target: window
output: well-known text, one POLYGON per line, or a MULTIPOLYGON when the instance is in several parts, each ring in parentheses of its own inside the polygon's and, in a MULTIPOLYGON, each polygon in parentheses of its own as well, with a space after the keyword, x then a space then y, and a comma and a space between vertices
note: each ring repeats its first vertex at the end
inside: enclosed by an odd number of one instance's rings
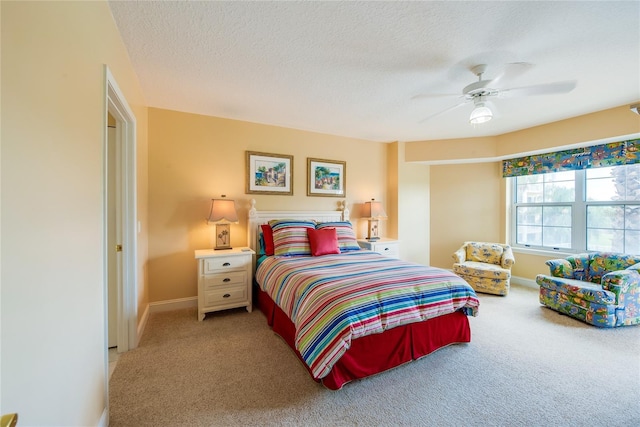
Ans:
POLYGON ((640 254, 640 164, 627 165, 513 177, 514 182, 512 223, 514 232, 512 246, 519 247, 559 250, 572 252, 595 251, 607 251, 640 254))

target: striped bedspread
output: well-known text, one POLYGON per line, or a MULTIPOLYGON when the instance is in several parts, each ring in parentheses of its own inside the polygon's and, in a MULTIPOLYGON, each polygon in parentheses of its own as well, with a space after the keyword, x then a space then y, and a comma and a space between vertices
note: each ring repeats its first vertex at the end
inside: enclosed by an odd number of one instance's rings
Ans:
POLYGON ((473 289, 462 279, 449 271, 385 257, 370 251, 355 251, 348 253, 315 257, 269 257, 262 262, 256 272, 256 280, 259 285, 291 319, 296 328, 295 345, 317 380, 328 374, 335 363, 349 348, 352 339, 381 332, 394 327, 424 320, 462 310, 465 314, 475 316, 480 303, 473 289))

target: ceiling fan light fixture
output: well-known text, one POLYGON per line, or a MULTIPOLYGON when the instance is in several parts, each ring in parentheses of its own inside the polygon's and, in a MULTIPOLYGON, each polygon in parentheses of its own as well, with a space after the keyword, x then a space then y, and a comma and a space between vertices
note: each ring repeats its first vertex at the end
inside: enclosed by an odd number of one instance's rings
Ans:
POLYGON ((472 124, 479 124, 484 123, 489 121, 493 118, 493 114, 490 108, 486 107, 483 103, 477 103, 469 118, 469 122, 472 124))

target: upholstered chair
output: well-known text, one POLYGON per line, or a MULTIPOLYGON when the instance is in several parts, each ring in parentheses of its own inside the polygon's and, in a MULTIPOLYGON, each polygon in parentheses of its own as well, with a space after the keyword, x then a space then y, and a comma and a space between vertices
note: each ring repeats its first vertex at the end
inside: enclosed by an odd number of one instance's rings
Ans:
POLYGON ((614 327, 640 324, 640 255, 623 254, 602 252, 593 252, 571 255, 566 258, 549 260, 546 262, 550 270, 550 275, 538 274, 535 280, 540 287, 539 299, 541 304, 557 311, 598 327, 614 327))
POLYGON ((508 294, 510 286, 511 268, 515 261, 511 247, 505 244, 484 242, 473 242, 469 241, 464 243, 453 255, 454 261, 453 268, 453 272, 467 281, 477 292, 486 293, 504 296, 508 294))

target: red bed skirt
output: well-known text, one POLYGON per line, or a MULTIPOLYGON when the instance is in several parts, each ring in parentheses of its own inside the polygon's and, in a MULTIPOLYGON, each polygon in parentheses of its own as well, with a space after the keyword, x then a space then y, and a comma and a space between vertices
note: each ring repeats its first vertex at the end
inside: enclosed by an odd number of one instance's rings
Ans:
MULTIPOLYGON (((451 344, 470 342, 471 334, 467 316, 459 311, 453 313, 424 321, 390 329, 381 334, 370 335, 353 340, 350 348, 334 366, 330 373, 319 381, 326 387, 332 390, 337 390, 350 381, 373 375, 422 357, 434 351, 451 344)), ((260 309, 266 316, 269 326, 285 340, 302 362, 302 357, 295 347, 295 327, 289 318, 273 301, 266 293, 258 289, 257 301, 260 309)))

